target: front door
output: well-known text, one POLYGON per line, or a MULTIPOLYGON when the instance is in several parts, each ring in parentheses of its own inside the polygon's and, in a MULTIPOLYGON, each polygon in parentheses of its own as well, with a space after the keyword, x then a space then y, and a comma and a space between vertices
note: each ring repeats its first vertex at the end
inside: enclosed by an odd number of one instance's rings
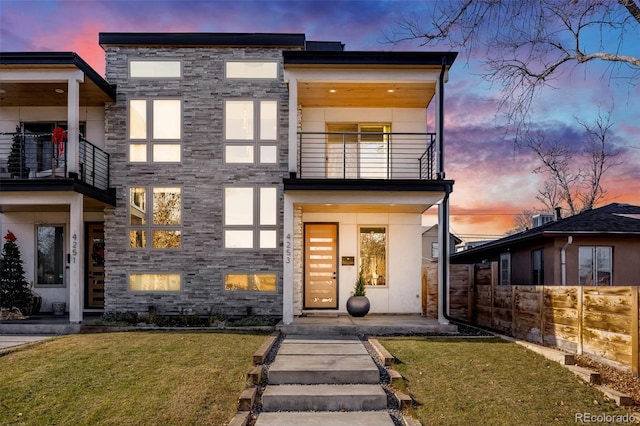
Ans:
POLYGON ((95 309, 104 309, 104 303, 104 223, 92 223, 87 225, 87 276, 86 299, 86 308, 95 309))
POLYGON ((305 270, 304 293, 304 309, 338 309, 337 276, 338 257, 337 246, 338 224, 332 223, 308 223, 304 225, 305 235, 305 270))

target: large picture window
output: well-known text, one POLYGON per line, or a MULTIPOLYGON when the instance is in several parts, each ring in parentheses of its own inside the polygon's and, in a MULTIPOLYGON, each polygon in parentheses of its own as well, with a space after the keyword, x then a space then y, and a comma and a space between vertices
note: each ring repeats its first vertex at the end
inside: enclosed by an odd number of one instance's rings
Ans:
POLYGON ((326 165, 327 178, 348 178, 385 179, 390 176, 390 157, 389 136, 391 129, 390 124, 356 124, 341 123, 337 124, 327 124, 326 165))
POLYGON ((181 146, 179 142, 182 138, 182 101, 178 99, 131 99, 129 103, 129 162, 181 162, 181 146))
POLYGON ((600 246, 583 246, 579 248, 579 285, 586 286, 605 286, 612 285, 612 247, 600 246))
POLYGON ((277 214, 278 210, 277 187, 225 187, 224 192, 224 248, 241 249, 250 249, 254 248, 267 249, 277 249, 277 214))
POLYGON ((129 192, 129 239, 131 248, 142 249, 148 248, 157 249, 177 249, 181 247, 182 201, 181 187, 130 187, 129 192))
POLYGON ((274 100, 226 100, 225 105, 225 128, 224 132, 225 138, 224 159, 225 163, 255 163, 268 164, 277 162, 278 112, 278 102, 274 100))
POLYGON ((383 286, 387 284, 387 258, 386 254, 387 248, 387 236, 385 227, 361 226, 359 232, 359 247, 360 269, 364 277, 366 285, 375 286, 383 286))
POLYGON ((38 225, 36 232, 37 255, 36 266, 36 285, 53 285, 60 286, 64 285, 64 227, 60 226, 38 225))

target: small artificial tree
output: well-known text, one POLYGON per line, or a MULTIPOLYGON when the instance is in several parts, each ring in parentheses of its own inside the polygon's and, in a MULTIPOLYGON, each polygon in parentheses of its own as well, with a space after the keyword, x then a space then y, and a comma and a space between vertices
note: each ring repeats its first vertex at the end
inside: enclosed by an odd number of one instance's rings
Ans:
POLYGON ((25 277, 20 251, 16 242, 17 238, 9 230, 4 238, 6 241, 2 250, 2 258, 0 258, 0 308, 11 309, 15 307, 24 312, 30 308, 33 296, 29 285, 25 277))
POLYGON ((16 127, 16 132, 13 137, 13 141, 7 161, 7 168, 12 177, 25 178, 29 176, 29 169, 26 165, 26 154, 23 134, 21 134, 21 130, 19 126, 16 127))
POLYGON ((354 296, 366 296, 366 292, 365 281, 364 276, 362 268, 359 272, 358 278, 355 284, 353 295, 354 296))

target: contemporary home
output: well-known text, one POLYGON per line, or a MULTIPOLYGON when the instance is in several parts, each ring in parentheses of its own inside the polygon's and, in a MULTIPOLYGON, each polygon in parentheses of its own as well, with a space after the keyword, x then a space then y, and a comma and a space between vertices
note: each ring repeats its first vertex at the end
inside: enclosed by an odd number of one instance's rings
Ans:
POLYGON ((102 310, 104 297, 104 209, 116 207, 116 198, 110 184, 110 156, 104 150, 104 131, 105 105, 116 100, 116 90, 76 54, 67 52, 41 53, 0 53, 0 220, 2 237, 10 230, 17 238, 28 280, 43 298, 43 310, 51 311, 54 302, 68 311, 71 321, 81 322, 84 310, 102 310))
POLYGON ((640 206, 618 203, 613 203, 600 208, 590 210, 568 218, 548 221, 537 218, 531 229, 451 255, 451 264, 474 264, 494 261, 499 262, 499 283, 503 285, 550 285, 619 286, 640 285, 640 206))
MULTIPOLYGON (((41 174, 49 169, 34 166, 25 152, 29 174, 20 178, 10 174, 2 179, 2 231, 22 231, 29 256, 25 265, 37 291, 50 289, 38 280, 37 236, 43 223, 58 228, 59 293, 46 298, 47 302, 66 295, 72 321, 82 321, 82 313, 91 308, 89 284, 97 253, 104 268, 104 311, 122 311, 277 316, 289 324, 295 316, 323 312, 346 313, 345 304, 360 271, 365 277, 372 313, 421 313, 421 215, 430 208, 439 210, 439 258, 449 259, 448 200, 454 184, 444 176, 444 86, 456 52, 348 52, 340 42, 308 42, 303 34, 154 33, 100 33, 99 42, 106 54, 106 76, 103 80, 83 66, 84 84, 91 82, 95 105, 72 99, 71 88, 60 87, 69 96, 66 104, 41 109, 48 96, 17 96, 13 110, 4 101, 14 86, 44 91, 51 83, 44 74, 41 81, 20 81, 30 67, 56 70, 53 64, 16 64, 23 69, 3 68, 0 75, 2 131, 29 134, 32 122, 49 122, 53 128, 36 133, 55 145, 61 128, 66 131, 64 176, 41 174), (107 180, 100 185, 84 181, 95 174, 72 149, 87 139, 108 158, 107 180), (60 206, 51 201, 53 194, 74 201, 60 206), (67 115, 53 117, 53 111, 66 107, 67 115), (69 185, 67 192, 49 189, 64 184, 69 185), (94 234, 92 224, 105 234, 94 234), (23 115, 32 110, 37 117, 23 115)), ((448 261, 439 262, 440 281, 447 282, 448 261)), ((70 73, 69 82, 82 86, 80 72, 70 73)), ((39 154, 47 162, 56 154, 39 154)))

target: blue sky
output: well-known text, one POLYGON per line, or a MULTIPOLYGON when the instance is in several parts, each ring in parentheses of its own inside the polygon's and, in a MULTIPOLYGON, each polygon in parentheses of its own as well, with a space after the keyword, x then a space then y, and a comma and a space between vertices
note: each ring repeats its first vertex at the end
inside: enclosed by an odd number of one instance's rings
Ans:
MULTIPOLYGON (((58 1, 0 0, 0 51, 75 51, 104 76, 104 53, 98 44, 98 32, 280 32, 305 33, 308 40, 327 40, 344 42, 347 50, 449 50, 447 46, 423 47, 418 42, 386 43, 384 37, 398 29, 397 22, 408 15, 427 19, 436 4, 430 1, 167 1, 133 0, 102 1, 94 0, 58 1)), ((495 125, 499 96, 498 90, 480 79, 479 52, 461 51, 446 88, 446 153, 447 177, 456 180, 452 197, 452 230, 467 239, 482 238, 501 234, 509 228, 514 214, 537 205, 535 195, 542 176, 530 173, 538 164, 530 153, 516 150, 495 125)), ((536 100, 534 117, 535 125, 551 136, 580 143, 582 136, 575 121, 576 116, 588 121, 601 109, 605 111, 613 106, 613 139, 625 148, 624 163, 612 171, 604 183, 608 195, 606 202, 627 202, 640 205, 640 80, 633 87, 626 78, 612 78, 610 65, 594 62, 584 66, 571 66, 536 100)), ((619 42, 608 34, 594 34, 590 42, 606 49, 619 42)), ((640 43, 622 45, 623 52, 640 57, 640 43)), ((628 76, 633 71, 621 69, 616 75, 628 76)))

